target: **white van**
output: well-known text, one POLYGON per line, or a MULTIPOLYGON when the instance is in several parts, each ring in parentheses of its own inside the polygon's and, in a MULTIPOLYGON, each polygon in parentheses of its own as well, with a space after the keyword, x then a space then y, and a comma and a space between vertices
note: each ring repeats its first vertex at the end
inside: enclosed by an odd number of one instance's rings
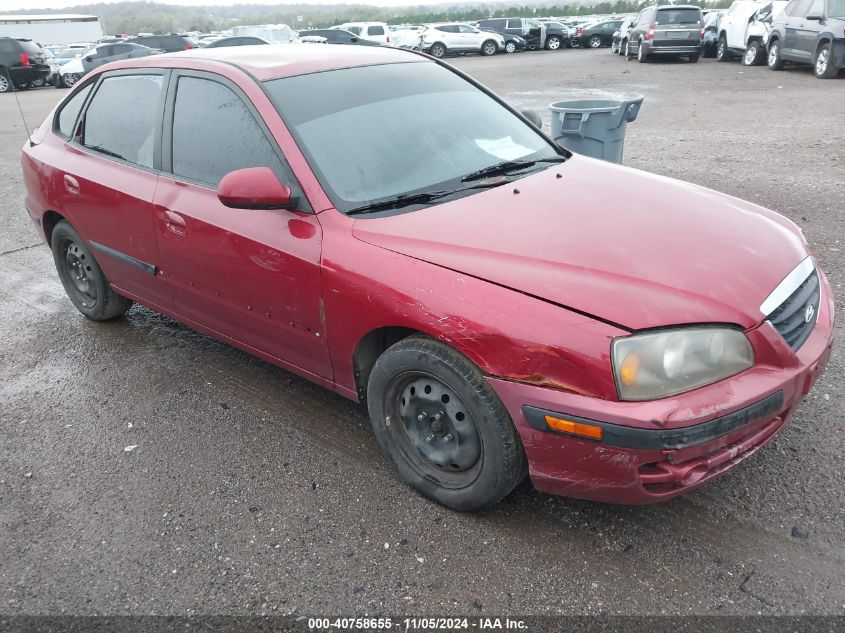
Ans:
POLYGON ((349 31, 361 38, 370 40, 377 41, 383 44, 390 44, 390 32, 387 24, 382 22, 354 22, 342 24, 333 28, 341 29, 349 31))

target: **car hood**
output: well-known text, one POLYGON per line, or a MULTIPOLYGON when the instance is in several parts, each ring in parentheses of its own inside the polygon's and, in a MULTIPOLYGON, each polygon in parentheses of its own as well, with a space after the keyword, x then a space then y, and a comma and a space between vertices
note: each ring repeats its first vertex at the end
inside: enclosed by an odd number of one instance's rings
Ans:
POLYGON ((83 62, 81 58, 75 58, 60 66, 60 72, 65 73, 80 73, 84 72, 83 62))
POLYGON ((522 179, 451 202, 392 216, 355 220, 352 235, 365 242, 499 285, 632 329, 688 323, 734 323, 748 328, 764 319, 759 305, 808 252, 800 230, 789 220, 767 209, 702 187, 577 155, 566 162, 522 179))

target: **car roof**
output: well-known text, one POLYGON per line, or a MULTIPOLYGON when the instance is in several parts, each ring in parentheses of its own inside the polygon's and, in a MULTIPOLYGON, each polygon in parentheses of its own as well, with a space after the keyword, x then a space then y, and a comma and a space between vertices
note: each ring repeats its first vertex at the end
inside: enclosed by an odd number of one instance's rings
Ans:
POLYGON ((200 48, 108 64, 107 70, 123 68, 178 68, 181 62, 193 62, 190 67, 196 67, 196 62, 207 62, 210 71, 222 63, 239 67, 256 77, 259 81, 345 68, 394 63, 423 62, 429 61, 428 57, 406 50, 387 47, 348 47, 320 46, 309 44, 272 44, 238 47, 200 48))

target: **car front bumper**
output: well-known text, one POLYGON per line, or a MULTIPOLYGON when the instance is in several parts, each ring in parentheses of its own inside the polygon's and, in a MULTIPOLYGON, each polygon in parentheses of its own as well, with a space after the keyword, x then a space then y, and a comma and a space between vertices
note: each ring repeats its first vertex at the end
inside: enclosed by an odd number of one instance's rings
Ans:
POLYGON ((644 402, 610 401, 489 376, 488 380, 509 411, 518 430, 527 455, 531 480, 538 490, 559 495, 619 504, 647 504, 665 500, 693 489, 735 466, 771 440, 784 426, 825 367, 831 353, 833 336, 833 302, 827 281, 822 276, 824 289, 818 319, 810 338, 794 353, 772 326, 764 322, 747 333, 758 357, 753 367, 737 376, 673 397, 644 402), (550 430, 545 425, 543 414, 603 426, 602 440, 593 440, 550 430))

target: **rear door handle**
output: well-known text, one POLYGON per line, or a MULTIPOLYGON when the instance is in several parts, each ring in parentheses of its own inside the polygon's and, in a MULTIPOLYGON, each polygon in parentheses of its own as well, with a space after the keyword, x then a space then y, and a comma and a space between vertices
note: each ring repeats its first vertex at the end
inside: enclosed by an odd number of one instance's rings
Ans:
POLYGON ((64 186, 67 192, 73 195, 79 195, 80 189, 78 181, 72 176, 65 174, 63 177, 64 186))
POLYGON ((185 220, 181 215, 169 210, 164 210, 165 222, 166 228, 175 234, 183 236, 188 234, 185 220))

